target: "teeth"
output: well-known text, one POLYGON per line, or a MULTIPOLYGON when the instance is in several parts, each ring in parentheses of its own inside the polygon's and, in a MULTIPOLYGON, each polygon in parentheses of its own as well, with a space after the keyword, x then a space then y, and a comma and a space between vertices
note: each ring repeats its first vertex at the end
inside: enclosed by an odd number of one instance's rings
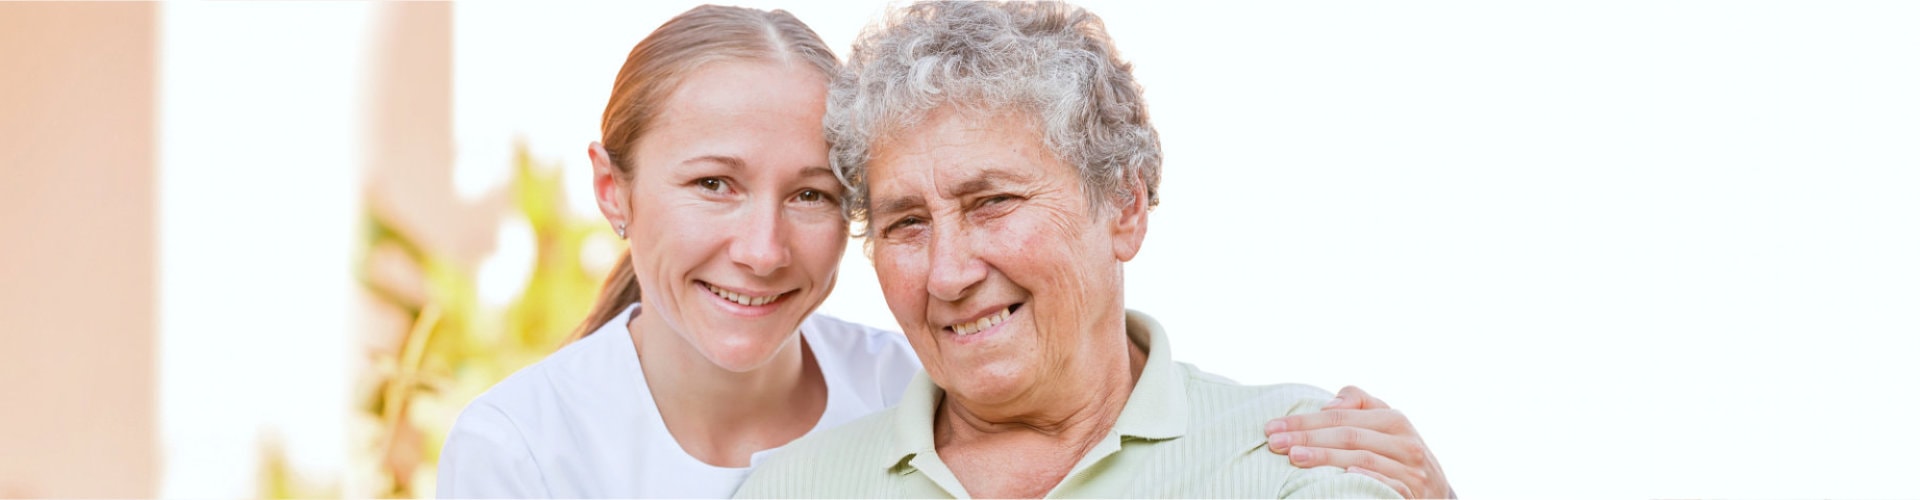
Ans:
POLYGON ((764 305, 773 301, 779 297, 779 294, 762 297, 754 297, 726 290, 710 284, 702 283, 703 287, 712 293, 725 299, 738 304, 750 306, 755 306, 764 305))
POLYGON ((1005 321, 1010 315, 1010 309, 1003 309, 997 313, 972 322, 953 325, 952 328, 958 335, 965 336, 980 332, 993 327, 1005 321))

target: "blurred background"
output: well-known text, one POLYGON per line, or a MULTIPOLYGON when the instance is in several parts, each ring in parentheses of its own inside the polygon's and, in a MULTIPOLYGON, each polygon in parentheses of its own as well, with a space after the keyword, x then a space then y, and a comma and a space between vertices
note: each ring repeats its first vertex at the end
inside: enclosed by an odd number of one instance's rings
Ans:
MULTIPOLYGON (((1904 2, 1270 3, 1092 2, 1142 81, 1166 150, 1165 194, 1143 254, 1128 267, 1128 305, 1156 315, 1176 337, 1175 357, 1244 382, 1360 385, 1410 414, 1461 493, 1471 497, 1908 497, 1920 416, 1920 105, 1920 7, 1904 2)), ((691 3, 7 3, 0 3, 0 457, 0 497, 430 497, 438 450, 451 419, 476 393, 555 348, 581 318, 620 245, 593 208, 586 154, 614 76, 633 43, 691 3)), ((792 11, 841 51, 884 3, 784 1, 746 4, 792 11)), ((853 250, 824 312, 891 328, 867 259, 853 250)))

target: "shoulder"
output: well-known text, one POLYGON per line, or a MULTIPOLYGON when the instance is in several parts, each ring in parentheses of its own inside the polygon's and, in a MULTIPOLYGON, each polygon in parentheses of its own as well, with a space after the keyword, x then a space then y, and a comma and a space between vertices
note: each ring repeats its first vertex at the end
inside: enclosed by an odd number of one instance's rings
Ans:
POLYGON ((814 313, 802 322, 801 330, 808 335, 810 340, 826 348, 846 353, 872 357, 895 356, 903 354, 908 358, 912 358, 912 350, 902 333, 847 321, 826 314, 814 313))
POLYGON ((442 445, 437 471, 438 497, 484 498, 545 496, 544 480, 527 435, 511 415, 489 400, 477 399, 461 411, 442 445))
POLYGON ((543 473, 525 436, 506 413, 485 402, 475 402, 462 411, 440 450, 440 464, 436 473, 440 487, 435 495, 441 498, 532 498, 549 494, 543 473))
MULTIPOLYGON (((777 470, 792 470, 796 467, 810 465, 830 465, 818 463, 815 459, 831 457, 841 459, 874 462, 885 461, 885 455, 893 450, 897 410, 887 409, 857 419, 839 427, 810 434, 794 441, 767 459, 761 466, 775 465, 777 470)), ((843 462, 839 464, 832 464, 826 468, 839 469, 858 468, 845 466, 853 464, 843 462)))
POLYGON ((632 358, 631 353, 617 353, 621 339, 605 332, 575 341, 543 359, 513 373, 473 399, 460 413, 450 431, 447 446, 452 447, 457 439, 498 443, 517 443, 513 448, 536 451, 552 437, 582 421, 597 421, 604 414, 621 411, 623 398, 613 397, 623 391, 634 391, 632 378, 637 370, 637 360, 631 369, 620 362, 632 358))
POLYGON ((1190 431, 1194 435, 1208 436, 1203 442, 1249 449, 1265 449, 1264 425, 1266 421, 1283 416, 1315 412, 1334 396, 1329 392, 1314 386, 1298 384, 1244 385, 1200 370, 1186 363, 1176 363, 1176 368, 1184 374, 1190 431))
POLYGON ((491 401, 476 399, 461 411, 450 429, 447 441, 448 449, 452 449, 454 444, 473 445, 499 449, 517 449, 524 451, 526 447, 526 440, 511 416, 491 401))
POLYGON ((1318 411, 1334 394, 1315 386, 1300 384, 1243 385, 1180 362, 1177 367, 1185 374, 1189 400, 1190 434, 1182 441, 1228 453, 1214 470, 1210 488, 1226 488, 1211 496, 1244 496, 1251 491, 1236 489, 1240 486, 1251 486, 1263 496, 1277 490, 1281 498, 1397 498, 1397 494, 1378 481, 1334 467, 1297 468, 1286 457, 1267 450, 1263 424, 1271 418, 1318 411), (1277 485, 1271 479, 1282 479, 1277 485))
POLYGON ((808 317, 801 326, 802 333, 820 361, 822 369, 839 376, 829 377, 864 385, 859 390, 872 405, 869 411, 892 406, 921 366, 910 345, 901 333, 842 320, 828 315, 816 313, 808 317))
POLYGON ((573 342, 546 357, 511 374, 474 399, 469 407, 487 406, 510 419, 523 419, 573 403, 605 396, 612 385, 619 385, 628 371, 637 370, 637 360, 630 360, 632 353, 613 352, 622 340, 609 333, 598 333, 573 342), (634 365, 631 369, 626 364, 634 365))
POLYGON ((439 481, 442 497, 545 497, 550 493, 568 496, 580 478, 591 474, 577 467, 559 476, 549 475, 550 469, 578 459, 591 443, 621 442, 631 433, 613 424, 639 410, 632 404, 638 392, 638 366, 624 333, 602 331, 570 343, 539 361, 518 370, 473 399, 458 415, 442 448, 439 481))
POLYGON ((888 496, 881 491, 889 482, 894 464, 888 457, 893 451, 895 409, 887 409, 825 431, 810 434, 792 442, 760 463, 735 495, 739 498, 844 497, 888 496))
POLYGON ((1177 363, 1177 367, 1185 374, 1191 414, 1197 417, 1206 415, 1240 417, 1263 423, 1271 418, 1302 413, 1316 412, 1335 396, 1330 392, 1311 385, 1288 383, 1264 385, 1245 385, 1201 370, 1187 363, 1177 363))

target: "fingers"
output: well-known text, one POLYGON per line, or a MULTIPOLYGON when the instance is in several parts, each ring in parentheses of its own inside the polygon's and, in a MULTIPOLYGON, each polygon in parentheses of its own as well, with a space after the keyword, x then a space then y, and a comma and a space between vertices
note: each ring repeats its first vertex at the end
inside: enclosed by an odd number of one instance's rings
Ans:
POLYGON ((1373 396, 1356 386, 1346 386, 1340 390, 1336 397, 1325 404, 1322 410, 1339 409, 1386 409, 1391 407, 1384 401, 1373 396))
MULTIPOLYGON (((1384 401, 1372 396, 1356 386, 1347 386, 1342 388, 1335 398, 1329 400, 1320 407, 1321 412, 1336 410, 1362 410, 1391 409, 1384 401)), ((1283 430, 1276 428, 1276 421, 1269 421, 1266 432, 1270 434, 1283 430)))
POLYGON ((1266 433, 1270 435, 1281 432, 1302 431, 1335 427, 1357 427, 1369 429, 1388 434, 1415 434, 1409 421, 1400 411, 1388 408, 1368 410, 1325 410, 1317 412, 1292 415, 1272 420, 1266 424, 1266 433))
POLYGON ((1324 466, 1331 466, 1343 468, 1360 467, 1392 478, 1417 478, 1417 471, 1397 462, 1370 451, 1358 450, 1347 450, 1300 446, 1295 446, 1288 453, 1290 463, 1298 467, 1305 468, 1324 466))
POLYGON ((1385 484, 1397 492, 1404 498, 1412 499, 1416 498, 1410 488, 1403 482, 1383 475, 1368 469, 1356 466, 1347 468, 1348 472, 1367 476, 1385 484))
POLYGON ((1286 416, 1268 421, 1266 427, 1270 449, 1275 453, 1288 455, 1291 463, 1299 467, 1337 466, 1375 478, 1408 498, 1435 497, 1453 497, 1453 492, 1438 464, 1405 415, 1357 387, 1347 386, 1317 412, 1286 416))
POLYGON ((1269 448, 1276 453, 1283 453, 1289 448, 1299 446, 1348 450, 1365 450, 1384 456, 1402 464, 1415 465, 1424 463, 1424 450, 1418 441, 1404 436, 1391 435, 1368 429, 1356 427, 1336 427, 1306 431, 1281 432, 1268 435, 1269 448))

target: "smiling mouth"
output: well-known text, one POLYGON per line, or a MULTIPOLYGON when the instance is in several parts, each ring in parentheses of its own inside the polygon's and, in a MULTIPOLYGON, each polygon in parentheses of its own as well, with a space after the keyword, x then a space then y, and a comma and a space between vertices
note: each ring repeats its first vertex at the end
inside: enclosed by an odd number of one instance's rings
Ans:
POLYGON ((1016 303, 979 319, 948 326, 943 329, 963 337, 979 333, 1003 323, 1015 311, 1024 304, 1016 303))
POLYGON ((786 292, 765 296, 753 296, 733 291, 702 281, 695 281, 702 289, 715 296, 733 303, 748 307, 768 305, 779 301, 793 292, 786 292))

